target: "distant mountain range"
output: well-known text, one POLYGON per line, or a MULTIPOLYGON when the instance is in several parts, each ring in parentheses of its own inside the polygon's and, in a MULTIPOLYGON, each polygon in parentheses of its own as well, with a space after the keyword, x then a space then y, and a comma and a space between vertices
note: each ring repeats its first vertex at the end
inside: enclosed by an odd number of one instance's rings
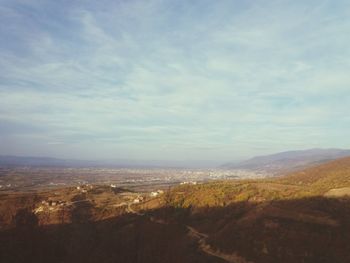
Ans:
MULTIPOLYGON (((89 160, 59 159, 59 158, 42 157, 10 156, 0 155, 0 167, 57 167, 86 168, 92 167, 99 168, 186 168, 210 168, 217 167, 216 162, 202 161, 191 161, 193 160, 183 161, 145 160, 131 160, 125 159, 93 161, 89 160)), ((296 171, 332 160, 348 156, 350 156, 350 150, 336 149, 308 149, 310 150, 289 151, 268 155, 254 157, 245 161, 239 162, 233 162, 227 163, 217 168, 226 169, 238 169, 263 172, 275 174, 282 174, 287 172, 296 171)))
POLYGON ((217 162, 204 161, 198 160, 199 161, 187 160, 182 161, 150 160, 130 160, 126 159, 106 160, 93 161, 89 160, 61 159, 58 158, 42 157, 14 156, 0 155, 0 167, 52 167, 87 168, 141 168, 209 168, 217 166, 217 162))
POLYGON ((78 167, 97 166, 99 162, 89 161, 77 160, 61 159, 45 157, 38 157, 16 156, 0 156, 0 166, 4 166, 8 167, 15 166, 20 166, 41 167, 39 166, 46 167, 78 167))
POLYGON ((289 151, 263 156, 258 156, 242 162, 236 163, 227 163, 221 166, 222 168, 229 169, 240 169, 256 171, 261 171, 276 174, 284 173, 293 171, 297 171, 308 167, 324 163, 328 161, 348 156, 350 156, 350 150, 336 149, 308 149, 310 150, 289 151))

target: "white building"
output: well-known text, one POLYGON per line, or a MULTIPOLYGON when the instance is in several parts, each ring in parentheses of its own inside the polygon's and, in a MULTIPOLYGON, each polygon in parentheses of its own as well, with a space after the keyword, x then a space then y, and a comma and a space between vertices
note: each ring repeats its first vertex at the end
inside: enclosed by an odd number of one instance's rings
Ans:
POLYGON ((150 195, 152 197, 156 197, 160 194, 157 192, 151 192, 150 195))

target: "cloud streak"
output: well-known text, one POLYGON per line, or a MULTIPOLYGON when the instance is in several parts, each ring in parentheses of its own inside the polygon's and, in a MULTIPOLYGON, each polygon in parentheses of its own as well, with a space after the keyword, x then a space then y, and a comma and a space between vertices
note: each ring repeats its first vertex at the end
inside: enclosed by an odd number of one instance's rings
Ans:
POLYGON ((181 159, 205 159, 228 160, 268 152, 290 149, 317 147, 350 147, 348 108, 350 102, 349 87, 350 23, 349 4, 345 1, 246 1, 191 1, 74 1, 51 2, 41 1, 2 1, 0 11, 0 33, 3 40, 0 44, 0 119, 2 154, 52 155, 57 157, 92 158, 181 159))

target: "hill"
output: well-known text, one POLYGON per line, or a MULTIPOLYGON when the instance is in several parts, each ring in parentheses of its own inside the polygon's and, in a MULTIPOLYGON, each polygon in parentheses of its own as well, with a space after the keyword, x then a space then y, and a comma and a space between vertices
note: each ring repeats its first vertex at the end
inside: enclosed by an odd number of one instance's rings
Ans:
POLYGON ((302 185, 309 188, 314 194, 319 194, 321 195, 333 189, 343 188, 350 187, 350 157, 338 159, 315 167, 308 168, 302 171, 292 173, 278 180, 281 183, 285 184, 302 185))
POLYGON ((193 186, 184 185, 173 189, 170 200, 174 206, 188 207, 193 205, 198 206, 224 206, 235 202, 244 201, 252 201, 257 202, 275 200, 281 200, 325 195, 331 191, 333 192, 337 189, 343 189, 338 193, 344 193, 345 189, 350 186, 350 157, 345 157, 312 167, 296 172, 292 172, 284 176, 271 178, 251 180, 239 180, 221 181, 193 186))
POLYGON ((283 152, 270 155, 262 156, 258 156, 248 160, 238 163, 229 163, 222 165, 223 168, 232 169, 243 169, 248 170, 270 172, 268 173, 279 174, 294 171, 301 170, 308 167, 313 166, 320 164, 343 157, 350 156, 350 150, 334 149, 308 149, 310 150, 291 151, 283 152))
POLYGON ((186 211, 190 211, 184 220, 200 232, 207 235, 206 242, 225 254, 239 256, 239 260, 227 262, 255 262, 259 263, 288 262, 350 262, 349 243, 345 240, 350 237, 350 225, 349 221, 350 205, 350 158, 348 157, 329 162, 281 177, 269 179, 255 180, 223 181, 194 186, 182 186, 174 189, 168 196, 168 202, 173 206, 186 211))
MULTIPOLYGON (((347 190, 350 186, 350 157, 336 160, 284 176, 271 179, 219 181, 194 185, 181 185, 170 190, 157 200, 152 206, 143 203, 130 205, 111 216, 106 209, 104 195, 108 199, 112 209, 118 197, 105 191, 87 194, 91 201, 88 206, 83 202, 85 198, 81 195, 67 216, 66 224, 57 224, 58 219, 51 224, 40 225, 41 218, 32 213, 30 209, 17 211, 13 217, 16 228, 0 230, 0 262, 142 262, 186 262, 280 263, 312 262, 337 263, 350 262, 350 199, 347 190), (107 214, 101 220, 97 219, 99 210, 107 214), (104 206, 95 207, 98 203, 104 206)), ((8 207, 33 205, 41 200, 41 195, 31 199, 18 196, 8 207), (22 204, 26 200, 31 204, 22 204)), ((3 209, 3 214, 9 209, 3 209)), ((52 214, 46 220, 51 220, 52 214)))

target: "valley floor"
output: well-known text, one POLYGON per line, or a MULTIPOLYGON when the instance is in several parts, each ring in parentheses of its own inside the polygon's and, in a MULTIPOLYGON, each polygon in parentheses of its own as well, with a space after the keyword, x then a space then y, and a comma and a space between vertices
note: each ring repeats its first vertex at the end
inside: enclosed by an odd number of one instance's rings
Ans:
POLYGON ((220 181, 204 184, 178 186, 155 197, 122 189, 100 186, 93 186, 84 193, 81 189, 65 188, 58 191, 27 194, 2 195, 0 201, 1 216, 0 241, 0 262, 23 263, 31 262, 76 263, 112 262, 131 263, 193 263, 219 262, 248 263, 343 263, 350 262, 350 199, 348 195, 350 186, 350 158, 329 163, 281 178, 257 180, 220 181))

